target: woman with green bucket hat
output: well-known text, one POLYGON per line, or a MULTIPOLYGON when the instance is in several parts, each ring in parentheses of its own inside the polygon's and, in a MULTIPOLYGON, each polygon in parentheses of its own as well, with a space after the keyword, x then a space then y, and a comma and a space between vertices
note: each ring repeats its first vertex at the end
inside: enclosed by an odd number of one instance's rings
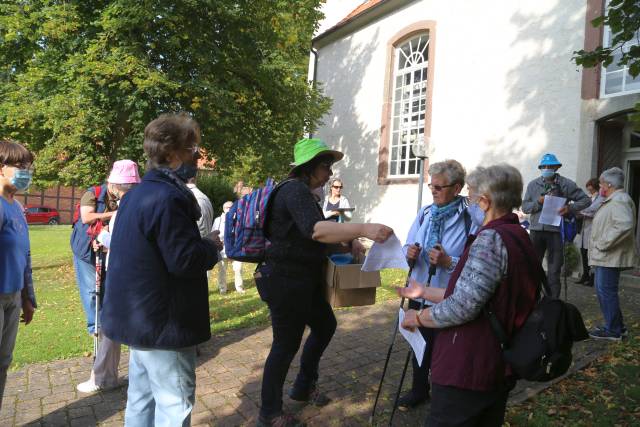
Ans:
POLYGON ((301 358, 300 369, 289 395, 294 401, 307 402, 321 406, 329 400, 319 392, 317 386, 319 362, 336 329, 336 320, 331 307, 323 295, 324 274, 323 270, 329 244, 349 244, 354 254, 361 255, 363 248, 356 238, 365 237, 383 243, 393 232, 392 228, 379 224, 343 224, 324 220, 323 212, 313 196, 312 191, 326 184, 332 174, 331 168, 333 163, 344 158, 342 153, 331 149, 320 139, 303 139, 294 146, 294 161, 288 178, 271 197, 265 228, 271 244, 267 249, 264 263, 257 269, 256 282, 261 298, 268 304, 272 321, 273 343, 264 368, 261 396, 262 402, 257 426, 305 426, 295 417, 282 412, 282 391, 286 375, 293 358, 299 349, 306 325, 310 327, 311 332, 305 343, 301 358))

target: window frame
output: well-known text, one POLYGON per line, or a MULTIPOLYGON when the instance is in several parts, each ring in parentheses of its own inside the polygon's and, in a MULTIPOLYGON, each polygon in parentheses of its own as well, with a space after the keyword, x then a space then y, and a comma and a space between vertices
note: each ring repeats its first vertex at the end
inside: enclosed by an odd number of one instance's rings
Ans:
MULTIPOLYGON (((378 185, 401 184, 414 184, 419 182, 419 169, 415 175, 396 175, 390 176, 390 164, 392 131, 393 97, 395 86, 396 68, 398 64, 397 49, 407 42, 422 33, 428 34, 427 75, 424 121, 424 138, 429 138, 431 129, 432 108, 435 61, 436 31, 436 21, 426 20, 428 21, 419 21, 407 26, 394 35, 387 43, 387 64, 385 72, 384 89, 384 95, 380 135, 380 144, 378 156, 378 185)), ((428 161, 424 161, 423 168, 425 172, 424 181, 427 182, 428 161)))
MULTIPOLYGON (((606 92, 606 86, 607 70, 605 66, 601 64, 600 67, 600 92, 599 97, 603 99, 640 93, 640 88, 632 90, 621 90, 621 91, 608 94, 606 92)), ((611 39, 612 34, 609 26, 604 26, 602 37, 602 47, 610 47, 611 39)), ((628 75, 628 66, 624 65, 621 69, 613 72, 622 72, 623 79, 622 82, 622 87, 624 88, 626 80, 626 76, 628 75)), ((608 0, 605 3, 605 14, 608 9, 608 0)), ((635 43, 631 44, 635 46, 635 43)), ((609 65, 613 65, 613 63, 609 65)))
POLYGON ((411 141, 404 143, 404 133, 410 139, 415 130, 416 139, 420 140, 420 130, 422 130, 422 138, 424 142, 424 121, 420 124, 420 116, 426 115, 427 86, 429 65, 428 50, 430 41, 428 32, 420 32, 395 47, 394 70, 391 83, 392 87, 390 134, 390 145, 391 152, 388 175, 389 179, 404 178, 419 178, 419 159, 412 154, 411 147, 411 141), (420 44, 425 41, 426 61, 401 68, 400 64, 407 55, 402 53, 407 44, 412 49, 413 44, 417 39, 419 48, 420 44), (424 95, 419 92, 416 98, 413 87, 419 83, 424 90, 424 95), (408 173, 401 174, 397 173, 403 163, 408 173), (398 158, 393 158, 394 149, 398 149, 398 158), (422 79, 418 82, 415 81, 417 72, 422 79), (414 127, 412 118, 417 115, 416 125, 414 127), (397 163, 396 173, 393 173, 394 161, 397 163), (406 113, 402 111, 406 104, 409 109, 406 113), (407 88, 409 96, 405 98, 404 93, 407 88), (409 84, 405 83, 407 75, 409 76, 409 84), (401 155, 404 150, 408 151, 406 156, 401 155), (398 88, 398 79, 402 79, 402 82, 398 88), (413 161, 415 172, 411 173, 413 161), (417 111, 412 110, 417 102, 417 111), (409 123, 405 128, 404 124, 406 119, 409 123), (397 129, 393 126, 397 120, 397 129), (394 139, 397 139, 397 144, 394 144, 394 139), (422 74, 424 69, 426 75, 422 74), (403 93, 398 94, 402 89, 403 93))

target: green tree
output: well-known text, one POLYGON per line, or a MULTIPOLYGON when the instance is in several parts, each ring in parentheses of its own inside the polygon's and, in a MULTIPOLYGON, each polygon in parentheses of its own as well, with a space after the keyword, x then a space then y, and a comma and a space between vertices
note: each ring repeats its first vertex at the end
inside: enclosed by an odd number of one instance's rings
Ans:
POLYGON ((36 182, 43 185, 59 182, 86 185, 102 180, 114 160, 128 157, 143 162, 142 135, 145 124, 163 112, 188 111, 201 123, 204 148, 209 156, 216 159, 221 174, 237 177, 242 176, 253 185, 268 175, 279 175, 285 172, 291 156, 291 147, 305 130, 314 130, 331 102, 307 83, 308 51, 313 33, 321 16, 319 7, 323 0, 118 0, 5 0, 0 5, 0 135, 11 136, 27 144, 36 154, 36 182))
MULTIPOLYGON (((582 50, 574 51, 574 60, 576 64, 588 68, 602 65, 606 67, 615 61, 617 65, 628 67, 629 73, 634 78, 640 75, 640 0, 610 0, 605 14, 592 20, 591 23, 594 27, 609 26, 612 35, 609 46, 605 47, 601 45, 590 51, 582 50)), ((640 115, 635 113, 634 118, 636 125, 640 125, 640 115)), ((640 102, 635 107, 636 111, 640 112, 640 102)))

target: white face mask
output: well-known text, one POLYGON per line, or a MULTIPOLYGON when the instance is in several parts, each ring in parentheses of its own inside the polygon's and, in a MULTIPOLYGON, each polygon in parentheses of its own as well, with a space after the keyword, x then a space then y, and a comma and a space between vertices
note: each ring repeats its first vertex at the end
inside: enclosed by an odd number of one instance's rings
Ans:
POLYGON ((480 208, 478 201, 470 204, 467 208, 472 221, 477 227, 482 227, 485 217, 485 212, 480 208))

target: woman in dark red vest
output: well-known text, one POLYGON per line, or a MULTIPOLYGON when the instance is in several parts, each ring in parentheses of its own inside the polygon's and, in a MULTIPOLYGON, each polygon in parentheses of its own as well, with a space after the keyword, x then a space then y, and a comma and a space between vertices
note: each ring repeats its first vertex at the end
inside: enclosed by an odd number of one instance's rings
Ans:
POLYGON ((520 206, 523 187, 521 174, 511 165, 501 164, 485 168, 481 167, 472 172, 467 179, 471 202, 485 213, 483 225, 477 235, 469 237, 465 251, 453 273, 446 289, 429 288, 417 283, 398 290, 400 295, 411 298, 420 297, 440 302, 422 311, 408 310, 402 326, 409 330, 418 327, 441 328, 434 345, 431 371, 432 390, 431 409, 427 421, 427 426, 502 426, 507 398, 516 381, 509 367, 504 364, 499 343, 482 311, 485 306, 491 306, 509 335, 520 327, 534 307, 540 278, 537 272, 541 270, 537 257, 525 255, 534 253, 527 233, 519 225, 518 217, 512 211, 520 206))

